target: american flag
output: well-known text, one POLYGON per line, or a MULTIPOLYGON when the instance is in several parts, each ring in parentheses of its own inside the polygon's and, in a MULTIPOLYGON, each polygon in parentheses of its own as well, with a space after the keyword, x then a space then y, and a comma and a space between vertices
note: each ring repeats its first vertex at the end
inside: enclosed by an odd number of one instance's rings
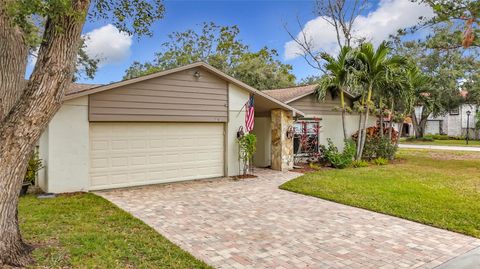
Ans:
POLYGON ((252 95, 250 95, 250 97, 246 104, 245 105, 246 109, 245 120, 245 126, 246 132, 251 132, 249 131, 253 130, 254 124, 254 96, 252 95))

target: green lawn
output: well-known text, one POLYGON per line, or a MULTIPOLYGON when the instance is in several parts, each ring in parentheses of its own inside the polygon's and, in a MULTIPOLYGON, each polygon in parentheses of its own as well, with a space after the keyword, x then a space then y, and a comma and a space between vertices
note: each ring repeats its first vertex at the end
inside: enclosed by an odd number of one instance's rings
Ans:
POLYGON ((410 144, 427 145, 431 145, 452 146, 463 146, 476 147, 480 147, 480 140, 470 140, 468 145, 467 146, 465 140, 444 140, 424 141, 407 141, 403 139, 399 142, 402 144, 410 144))
POLYGON ((23 235, 27 242, 33 244, 36 248, 33 254, 37 262, 30 268, 210 268, 209 266, 198 260, 172 243, 141 221, 135 218, 104 199, 93 194, 64 195, 53 199, 38 199, 33 196, 21 198, 19 208, 19 216, 23 235))
POLYGON ((327 169, 305 175, 284 184, 279 188, 338 202, 387 214, 474 236, 480 238, 480 153, 430 151, 410 150, 401 150, 398 154, 398 160, 393 164, 382 166, 371 166, 363 168, 350 168, 342 170, 327 169))

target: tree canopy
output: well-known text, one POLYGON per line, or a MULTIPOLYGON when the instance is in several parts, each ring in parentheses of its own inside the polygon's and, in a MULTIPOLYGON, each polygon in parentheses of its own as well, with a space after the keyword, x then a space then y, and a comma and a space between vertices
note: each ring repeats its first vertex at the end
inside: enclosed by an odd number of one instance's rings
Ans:
POLYGON ((168 35, 168 40, 161 45, 161 50, 155 54, 154 60, 141 63, 136 61, 126 70, 124 79, 128 79, 200 61, 205 62, 255 88, 261 90, 279 88, 293 86, 295 83, 295 76, 291 73, 292 65, 284 64, 277 60, 278 54, 276 50, 265 47, 257 51, 250 51, 249 46, 243 43, 239 38, 240 31, 238 26, 219 26, 211 22, 209 23, 204 23, 200 31, 195 31, 191 29, 181 32, 174 32, 168 35))
POLYGON ((479 27, 480 21, 480 1, 462 0, 412 0, 425 3, 431 6, 434 12, 435 16, 425 21, 421 24, 415 27, 414 30, 423 28, 426 26, 441 26, 443 29, 442 33, 438 31, 432 40, 435 41, 434 44, 438 48, 446 49, 469 48, 480 48, 480 39, 479 41, 480 31, 479 27))
MULTIPOLYGON (((461 81, 469 81, 467 82, 477 81, 478 73, 480 66, 479 58, 473 50, 471 53, 464 53, 462 49, 452 50, 445 50, 430 46, 432 40, 437 34, 443 32, 444 27, 434 27, 432 37, 425 40, 401 41, 400 37, 393 38, 394 52, 409 58, 413 62, 415 62, 423 73, 430 78, 429 86, 422 91, 428 92, 428 99, 435 104, 430 110, 433 115, 437 116, 445 113, 457 105, 462 101, 459 95, 460 85, 461 81)), ((425 94, 418 98, 425 98, 425 94)))

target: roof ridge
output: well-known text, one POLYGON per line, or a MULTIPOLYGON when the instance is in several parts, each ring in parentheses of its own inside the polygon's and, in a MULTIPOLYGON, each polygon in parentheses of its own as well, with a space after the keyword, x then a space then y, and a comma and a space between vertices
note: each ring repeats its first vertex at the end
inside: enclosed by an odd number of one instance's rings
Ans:
POLYGON ((282 88, 278 88, 274 89, 264 90, 265 91, 271 91, 282 90, 286 89, 284 90, 295 88, 304 87, 313 86, 317 84, 308 84, 306 85, 301 85, 293 86, 282 88))

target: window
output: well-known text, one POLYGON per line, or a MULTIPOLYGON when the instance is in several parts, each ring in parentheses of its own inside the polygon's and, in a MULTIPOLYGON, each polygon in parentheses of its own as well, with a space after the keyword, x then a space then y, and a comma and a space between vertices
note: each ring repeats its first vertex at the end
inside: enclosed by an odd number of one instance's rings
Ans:
POLYGON ((455 109, 450 110, 449 114, 452 115, 459 115, 459 108, 455 108, 455 109))
POLYGON ((318 121, 298 121, 300 122, 295 122, 294 127, 294 154, 298 156, 303 156, 308 157, 313 156, 319 152, 319 132, 320 126, 318 121))

